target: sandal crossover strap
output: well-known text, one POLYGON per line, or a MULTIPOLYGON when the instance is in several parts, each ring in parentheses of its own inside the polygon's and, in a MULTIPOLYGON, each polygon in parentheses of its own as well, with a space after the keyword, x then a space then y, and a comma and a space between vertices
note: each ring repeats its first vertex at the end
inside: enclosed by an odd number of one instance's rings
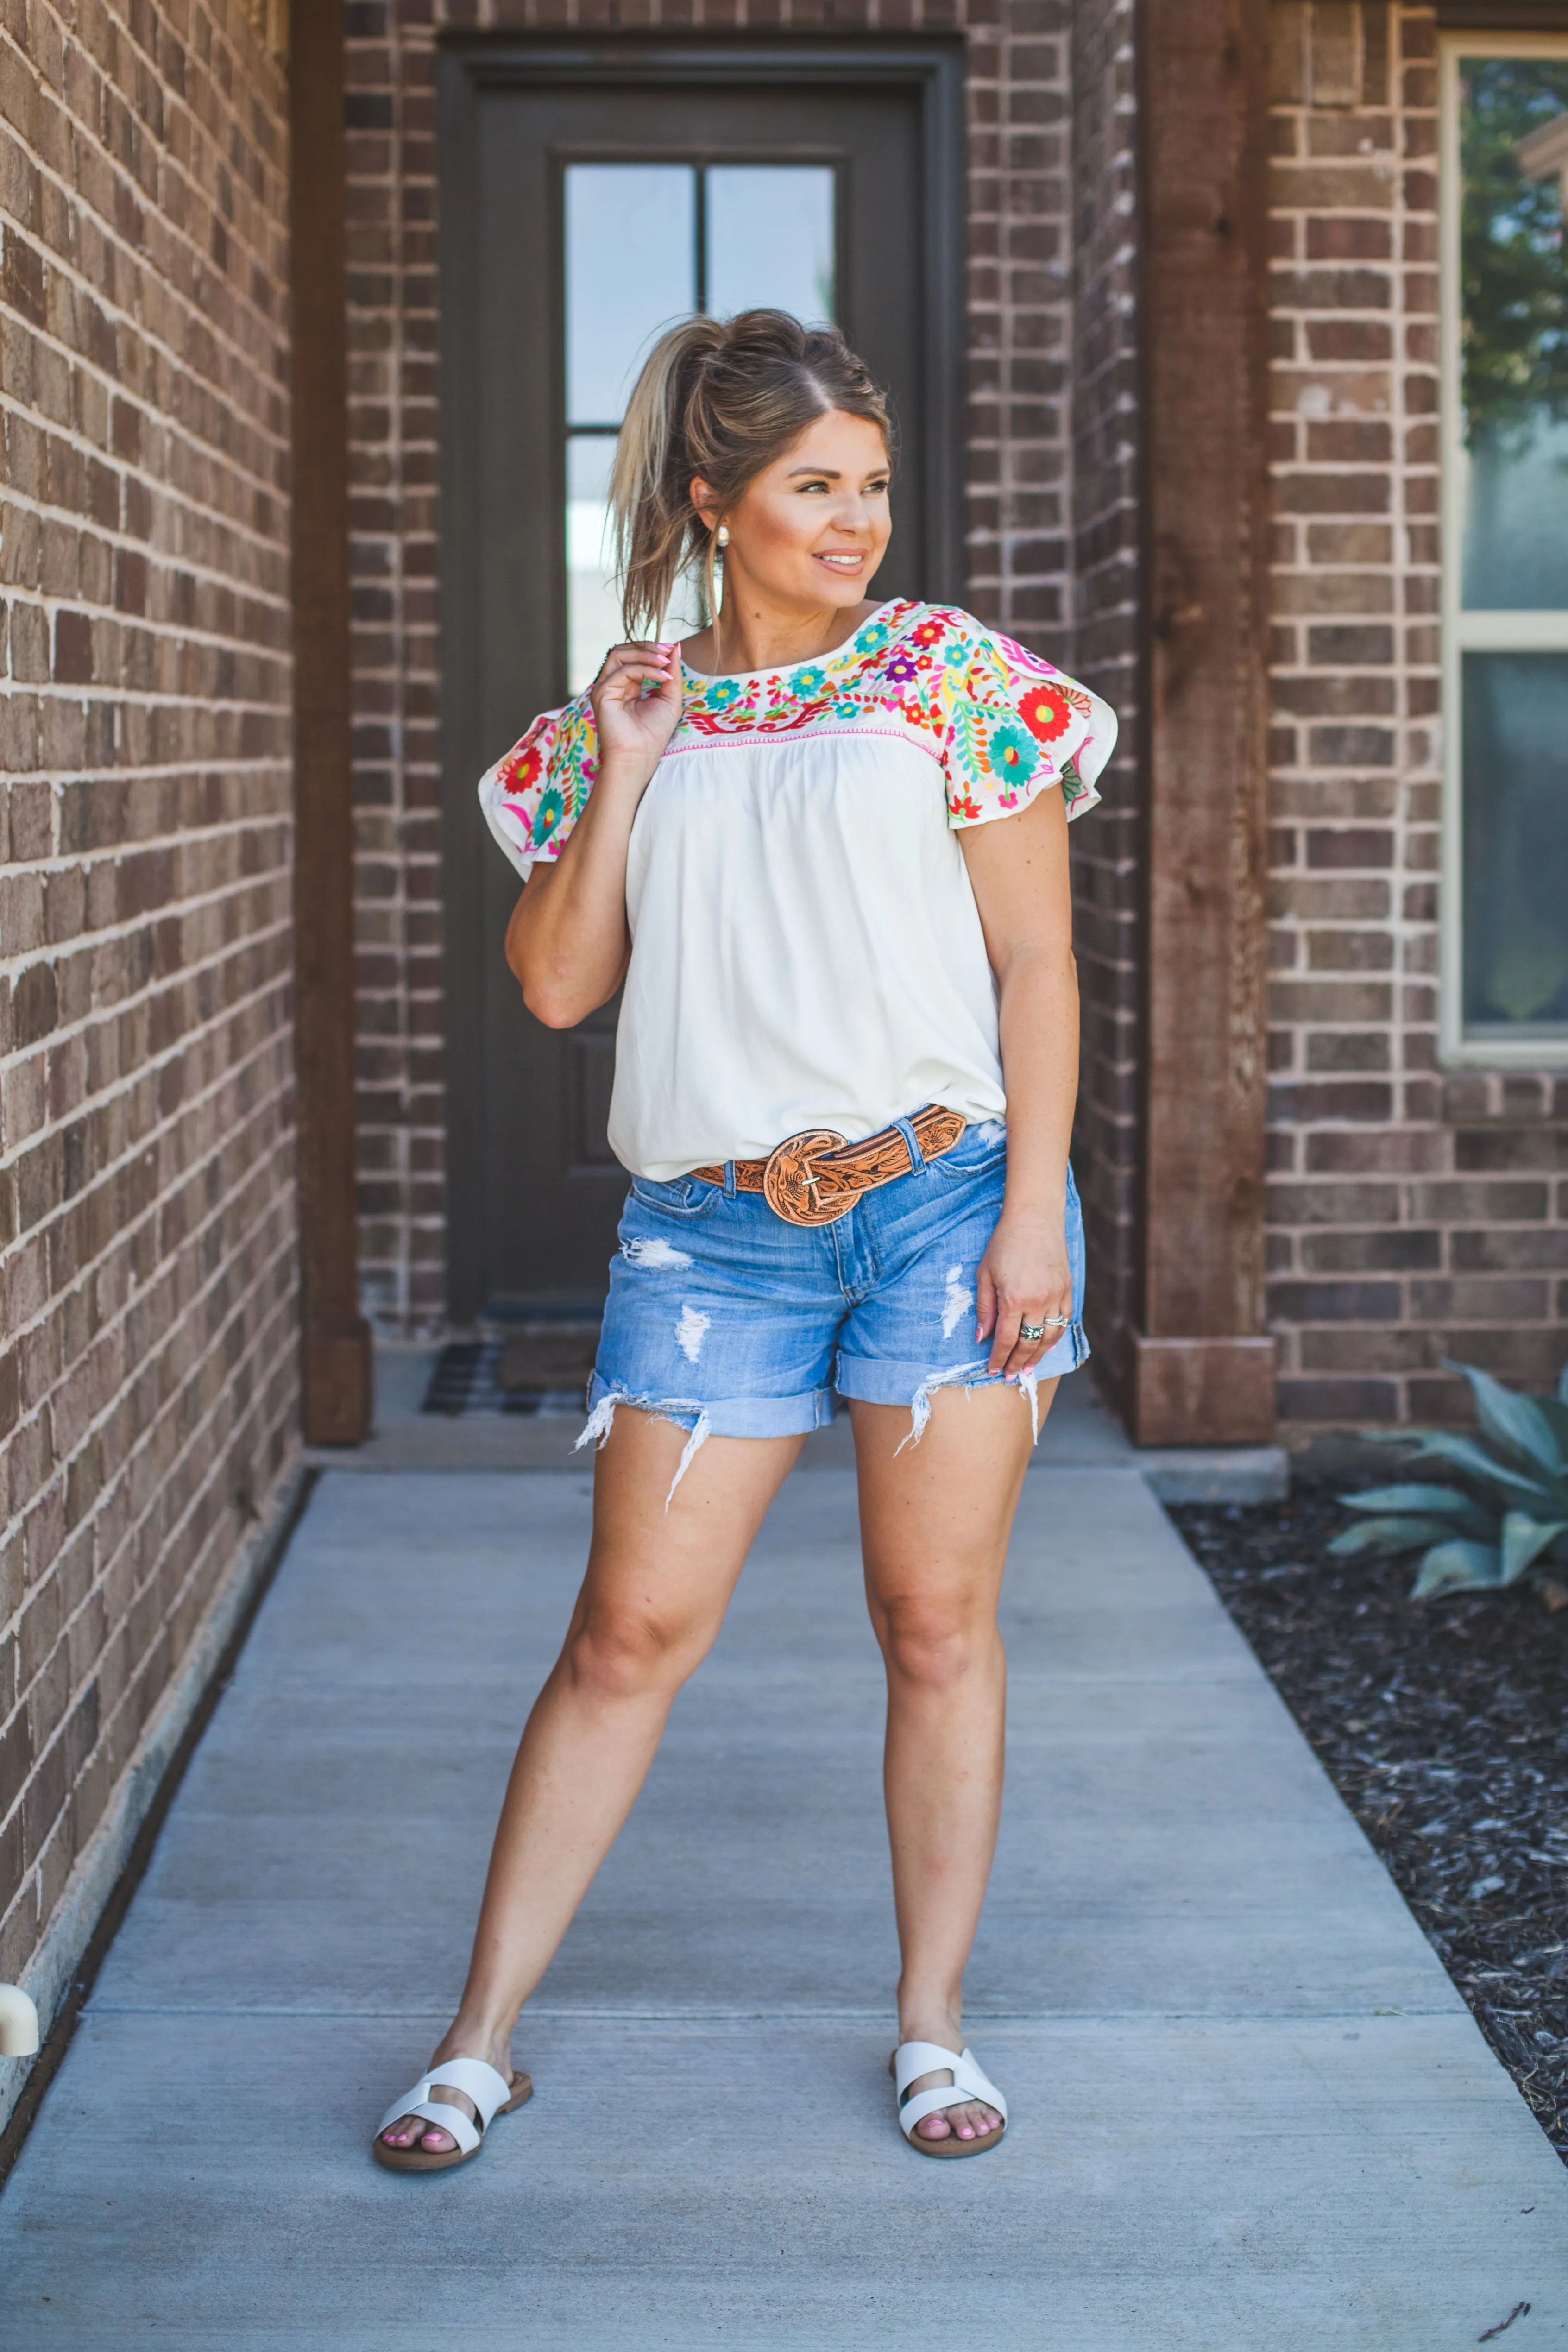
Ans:
POLYGON ((992 2107, 1007 2124, 1008 2108, 1005 2097, 979 2067, 967 2048, 956 2053, 928 2042, 914 2041, 900 2044, 894 2055, 894 2074, 899 2104, 898 2121, 906 2138, 912 2138, 916 2126, 927 2116, 972 2099, 992 2107), (953 2083, 910 2095, 908 2085, 922 2074, 946 2069, 953 2074, 953 2083))
POLYGON ((513 2095, 510 2086, 497 2070, 479 2059, 459 2057, 448 2060, 422 2076, 407 2095, 393 2102, 377 2128, 377 2137, 404 2115, 415 2115, 450 2134, 464 2155, 475 2151, 493 2117, 513 2095), (430 2095, 437 2084, 459 2091, 472 2100, 478 2114, 478 2126, 463 2110, 430 2095))

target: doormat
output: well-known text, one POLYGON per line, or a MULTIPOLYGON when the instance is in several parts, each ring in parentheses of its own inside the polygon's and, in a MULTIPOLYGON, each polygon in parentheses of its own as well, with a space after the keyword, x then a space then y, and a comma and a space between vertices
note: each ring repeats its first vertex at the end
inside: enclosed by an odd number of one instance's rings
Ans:
POLYGON ((599 1334, 599 1324, 541 1323, 523 1325, 472 1341, 450 1342, 441 1349, 421 1411, 446 1416, 511 1414, 579 1414, 586 1411, 585 1391, 592 1370, 599 1334))

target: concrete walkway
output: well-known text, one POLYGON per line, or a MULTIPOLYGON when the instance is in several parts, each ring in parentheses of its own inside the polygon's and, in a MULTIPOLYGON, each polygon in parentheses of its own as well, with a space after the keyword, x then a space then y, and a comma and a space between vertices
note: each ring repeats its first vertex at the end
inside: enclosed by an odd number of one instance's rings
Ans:
POLYGON ((1137 1471, 1108 1461, 1029 1479, 1005 1609, 1014 1678, 1009 1800, 996 1880, 970 1975, 970 2038, 1014 2104, 1005 2147, 966 2165, 922 2162, 896 2135, 886 2072, 894 1952, 879 1799, 880 1671, 861 1604, 852 1477, 836 1467, 791 1480, 760 1539, 717 1652, 685 1696, 644 1797, 517 2036, 538 2092, 464 2171, 411 2181, 378 2172, 365 2148, 373 2119, 423 2063, 458 1986, 491 1823, 520 1717, 557 1644, 585 1546, 589 1478, 547 1472, 329 1474, 318 1490, 0 2209, 0 2344, 37 2352, 352 2352, 452 2344, 497 2352, 833 2352, 975 2340, 1044 2352, 1439 2352, 1473 2344, 1524 2300, 1507 2352, 1568 2344, 1568 2179, 1137 1471))

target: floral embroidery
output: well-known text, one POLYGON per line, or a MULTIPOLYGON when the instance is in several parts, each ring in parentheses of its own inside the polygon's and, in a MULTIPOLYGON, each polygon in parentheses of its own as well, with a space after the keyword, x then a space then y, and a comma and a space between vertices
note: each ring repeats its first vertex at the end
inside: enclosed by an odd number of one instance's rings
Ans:
POLYGON ((1052 742, 1066 730, 1071 721, 1071 707, 1064 693, 1056 685, 1043 682, 1027 692, 1018 706, 1019 715, 1033 734, 1042 742, 1052 742))
POLYGON ((1021 728, 1006 720, 991 728, 988 745, 988 765, 995 773, 1012 782, 1025 782, 1040 763, 1040 755, 1033 742, 1021 728))
MULTIPOLYGON (((950 824, 963 827, 1010 814, 1055 782, 1071 818, 1098 801, 1094 783, 1115 739, 1115 717, 1097 697, 1040 658, 955 609, 894 599, 828 656, 778 671, 715 678, 686 670, 682 719, 665 757, 700 748, 703 742, 864 727, 904 735, 941 762, 950 824)), ((591 793, 596 772, 596 737, 587 695, 541 718, 482 782, 481 797, 493 829, 518 867, 558 857, 591 793)))

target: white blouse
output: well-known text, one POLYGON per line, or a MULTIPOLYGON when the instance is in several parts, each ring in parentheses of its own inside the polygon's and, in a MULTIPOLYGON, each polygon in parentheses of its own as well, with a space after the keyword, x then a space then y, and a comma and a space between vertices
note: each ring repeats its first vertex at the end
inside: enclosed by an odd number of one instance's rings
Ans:
MULTIPOLYGON (((931 1102, 976 1121, 1006 1118, 995 986, 956 829, 1015 814, 1047 787, 1062 791, 1071 820, 1091 806, 1117 731, 1109 705, 1036 656, 958 611, 899 599, 884 605, 830 656, 770 670, 714 678, 685 668, 683 716, 638 808, 630 840, 626 898, 632 945, 620 1016, 608 1141, 624 1167, 657 1182, 729 1158, 758 1158, 803 1128, 827 1128, 854 1141, 931 1102)), ((480 801, 494 835, 526 879, 536 860, 557 858, 591 790, 597 765, 594 719, 586 695, 541 718, 479 783, 480 801)))

